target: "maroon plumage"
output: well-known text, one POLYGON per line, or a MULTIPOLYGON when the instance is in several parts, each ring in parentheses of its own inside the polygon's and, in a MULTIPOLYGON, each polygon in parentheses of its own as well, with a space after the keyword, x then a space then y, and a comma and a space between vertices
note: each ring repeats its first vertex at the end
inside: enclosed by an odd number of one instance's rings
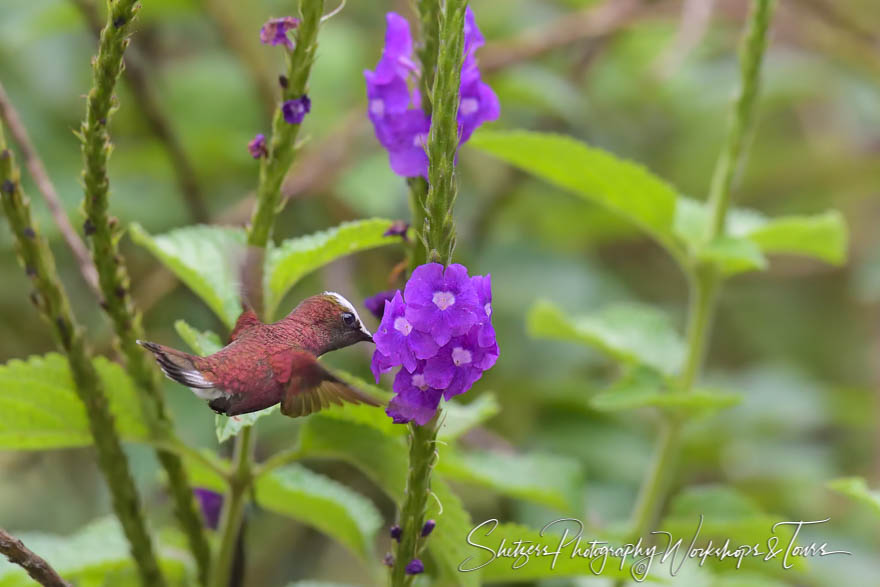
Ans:
POLYGON ((252 310, 245 310, 238 319, 226 346, 214 354, 204 357, 196 356, 150 342, 138 342, 154 354, 164 373, 170 378, 191 388, 196 395, 209 401, 209 406, 217 412, 231 416, 260 410, 281 402, 283 413, 293 417, 310 414, 332 403, 352 402, 379 405, 374 399, 338 379, 317 361, 319 355, 362 341, 372 341, 372 336, 364 327, 352 305, 340 295, 331 291, 305 300, 281 321, 271 324, 263 324, 252 310))

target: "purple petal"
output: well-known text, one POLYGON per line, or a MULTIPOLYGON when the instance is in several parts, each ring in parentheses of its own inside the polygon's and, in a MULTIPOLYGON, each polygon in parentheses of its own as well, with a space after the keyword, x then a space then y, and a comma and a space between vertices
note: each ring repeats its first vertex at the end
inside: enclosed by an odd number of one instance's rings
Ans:
POLYGON ((397 364, 377 349, 374 353, 371 362, 371 370, 374 376, 376 383, 378 383, 382 374, 391 371, 397 364))
POLYGON ((294 48, 294 44, 287 34, 290 31, 298 27, 300 20, 294 17, 288 16, 287 17, 275 18, 269 20, 261 27, 260 34, 260 39, 263 44, 274 45, 282 45, 291 50, 294 48))
POLYGON ((223 495, 208 489, 200 488, 194 488, 193 492, 199 502, 201 510, 205 520, 205 524, 208 528, 217 529, 219 523, 219 519, 224 499, 223 495))
POLYGON ((251 155, 255 160, 266 155, 267 151, 265 137, 264 135, 260 133, 255 136, 253 140, 248 143, 248 149, 251 155))
POLYGON ((405 568, 406 574, 413 575, 420 574, 424 572, 424 565, 421 560, 416 558, 410 561, 405 568))
POLYGON ((383 318, 385 306, 385 302, 391 300, 399 290, 388 290, 379 292, 363 300, 363 304, 376 318, 380 320, 383 318))
POLYGON ((434 416, 443 392, 424 385, 423 376, 420 372, 410 373, 403 369, 396 374, 393 386, 396 395, 389 403, 386 413, 393 418, 394 423, 402 423, 413 421, 420 425, 424 425, 434 416))
POLYGON ((289 124, 301 124, 306 114, 310 112, 311 104, 311 100, 306 94, 299 98, 285 101, 282 105, 282 112, 284 120, 289 124))

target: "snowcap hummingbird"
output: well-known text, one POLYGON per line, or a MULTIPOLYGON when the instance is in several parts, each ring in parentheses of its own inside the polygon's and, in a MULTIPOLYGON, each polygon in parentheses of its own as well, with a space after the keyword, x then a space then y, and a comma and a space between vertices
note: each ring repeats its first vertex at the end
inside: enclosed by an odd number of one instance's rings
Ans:
POLYGON ((152 353, 167 377, 188 387, 216 412, 230 416, 253 412, 281 403, 281 412, 290 417, 305 416, 335 403, 341 405, 343 401, 379 405, 377 401, 340 380, 321 365, 316 358, 322 354, 363 341, 372 342, 372 334, 365 328, 353 305, 337 292, 326 292, 304 300, 283 319, 271 324, 264 324, 252 309, 246 307, 235 324, 227 345, 215 353, 203 358, 151 342, 137 342, 152 353))

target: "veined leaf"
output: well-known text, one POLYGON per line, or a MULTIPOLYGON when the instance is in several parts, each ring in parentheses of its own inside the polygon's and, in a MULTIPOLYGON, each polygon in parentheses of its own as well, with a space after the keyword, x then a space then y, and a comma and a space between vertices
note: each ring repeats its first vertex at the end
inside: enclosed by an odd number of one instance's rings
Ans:
POLYGON ((583 508, 584 473, 579 464, 569 459, 548 454, 509 454, 486 452, 476 452, 458 453, 454 450, 443 450, 436 469, 448 479, 484 486, 504 495, 545 505, 571 515, 581 515, 583 508))
POLYGON ((829 482, 827 486, 831 489, 839 493, 869 506, 876 514, 880 514, 880 491, 872 490, 869 488, 865 479, 860 477, 851 477, 847 478, 840 478, 829 482))
POLYGON ((451 440, 459 437, 471 429, 487 421, 500 412, 500 407, 494 393, 487 392, 482 394, 468 404, 463 404, 453 401, 446 402, 442 404, 443 413, 441 426, 437 437, 442 440, 451 440))
POLYGON ((768 263, 759 246, 751 240, 744 238, 722 236, 715 239, 699 250, 699 259, 717 263, 723 274, 730 276, 740 273, 755 270, 766 270, 768 263))
MULTIPOLYGON (((305 457, 342 460, 358 468, 387 493, 395 502, 400 503, 403 499, 408 467, 406 442, 402 437, 389 437, 368 426, 328 418, 319 414, 307 419, 301 431, 300 448, 305 457)), ((437 500, 429 504, 428 516, 437 520, 437 526, 427 544, 430 553, 446 583, 475 587, 480 584, 479 573, 457 573, 457 566, 466 543, 464 539, 470 529, 469 515, 463 508, 459 499, 452 493, 439 476, 435 474, 432 485, 437 500), (437 499, 442 505, 442 515, 439 510, 437 499)))
POLYGON ((382 235, 391 225, 392 221, 383 219, 369 219, 344 223, 337 227, 310 235, 285 240, 279 246, 270 248, 267 255, 264 278, 264 289, 266 316, 273 316, 278 305, 291 287, 305 275, 316 269, 346 255, 388 244, 400 242, 400 237, 382 235))
MULTIPOLYGON (((24 533, 16 536, 30 549, 42 557, 65 579, 79 585, 103 585, 134 586, 140 584, 122 528, 115 517, 107 517, 95 521, 70 536, 62 536, 44 533, 24 533)), ((185 551, 159 547, 160 564, 167 578, 172 579, 176 582, 183 582, 186 569, 192 567, 192 562, 184 556, 185 551)), ((34 583, 22 568, 7 561, 4 557, 0 557, 0 587, 32 587, 34 583)))
POLYGON ((685 350, 684 344, 663 313, 648 306, 632 304, 618 304, 607 307, 593 314, 577 316, 568 315, 549 301, 540 300, 530 310, 527 317, 527 330, 534 337, 575 342, 591 346, 625 363, 649 366, 667 375, 675 374, 682 366, 685 350))
MULTIPOLYGON (((0 421, 0 449, 31 450, 85 446, 91 445, 93 441, 84 407, 78 397, 66 358, 56 352, 43 356, 32 356, 25 361, 13 360, 0 367, 0 411, 5 415, 0 421)), ((122 367, 102 357, 96 357, 94 363, 102 382, 118 432, 123 439, 131 441, 144 441, 150 436, 144 423, 133 383, 122 367)))
POLYGON ((246 248, 245 230, 238 228, 200 225, 177 229, 162 235, 151 236, 139 225, 134 223, 130 230, 133 241, 148 249, 163 264, 207 304, 228 327, 232 327, 241 312, 239 270, 246 248))
POLYGON ((678 250, 673 231, 677 193, 670 185, 640 165, 617 157, 603 150, 593 147, 567 136, 526 131, 506 131, 502 132, 480 131, 471 138, 469 144, 587 200, 603 205, 639 226, 668 248, 678 250))
POLYGON ((645 369, 637 369, 618 380, 608 389, 601 392, 590 398, 590 406, 599 411, 610 412, 641 408, 649 406, 681 411, 692 414, 700 412, 722 409, 738 404, 742 399, 740 395, 705 389, 697 389, 687 392, 667 388, 666 382, 655 372, 645 369))

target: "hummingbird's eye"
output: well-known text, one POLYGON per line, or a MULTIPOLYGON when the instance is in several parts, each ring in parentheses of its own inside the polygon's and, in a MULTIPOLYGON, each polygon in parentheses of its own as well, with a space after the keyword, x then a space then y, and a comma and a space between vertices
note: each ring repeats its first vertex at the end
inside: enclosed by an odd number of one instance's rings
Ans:
POLYGON ((343 322, 346 326, 351 327, 355 326, 356 322, 356 317, 351 313, 347 312, 342 314, 342 318, 343 322))

